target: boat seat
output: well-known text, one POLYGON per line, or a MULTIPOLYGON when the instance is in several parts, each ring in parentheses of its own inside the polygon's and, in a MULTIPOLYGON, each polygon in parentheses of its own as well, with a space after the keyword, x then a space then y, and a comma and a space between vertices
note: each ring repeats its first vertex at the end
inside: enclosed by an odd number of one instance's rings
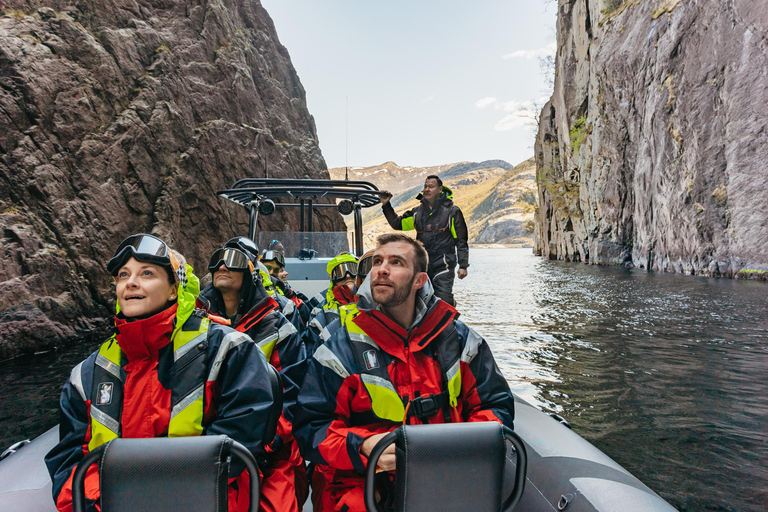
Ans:
POLYGON ((250 480, 250 511, 256 512, 258 508, 260 483, 258 467, 253 456, 245 447, 225 435, 169 438, 115 439, 88 453, 78 465, 73 480, 73 504, 75 512, 86 512, 84 481, 88 467, 98 460, 99 466, 101 505, 102 512, 166 512, 182 510, 186 512, 226 512, 228 507, 227 494, 228 476, 231 456, 236 455, 248 469, 250 480))
POLYGON ((399 512, 480 512, 512 510, 522 495, 525 483, 527 458, 522 440, 510 429, 497 422, 468 423, 403 426, 388 434, 375 446, 370 455, 366 472, 365 503, 368 512, 382 512, 380 505, 376 503, 375 492, 376 463, 385 449, 395 443, 396 464, 394 502, 394 511, 399 512), (516 455, 514 485, 511 495, 505 499, 503 495, 505 472, 507 461, 506 453, 508 442, 514 447, 516 455))

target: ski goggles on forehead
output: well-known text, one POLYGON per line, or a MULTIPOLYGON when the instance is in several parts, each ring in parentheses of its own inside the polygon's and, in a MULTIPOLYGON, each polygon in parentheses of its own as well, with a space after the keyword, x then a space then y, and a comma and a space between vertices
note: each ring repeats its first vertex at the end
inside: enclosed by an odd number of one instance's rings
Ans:
POLYGON ((140 262, 156 264, 163 266, 172 266, 168 246, 161 240, 155 236, 144 234, 133 235, 123 240, 107 264, 107 270, 114 277, 120 268, 124 266, 132 257, 140 262))
POLYGON ((252 270, 252 264, 246 254, 238 249, 228 248, 221 248, 214 252, 207 267, 209 271, 214 272, 218 270, 223 263, 227 269, 232 270, 241 271, 252 270))
POLYGON ((345 262, 338 265, 332 269, 331 274, 331 280, 335 283, 344 279, 348 275, 353 278, 357 276, 357 264, 353 262, 345 262))
POLYGON ((262 257, 260 261, 267 262, 275 262, 281 267, 285 267, 285 263, 284 256, 281 252, 272 250, 266 250, 262 257))
POLYGON ((360 260, 357 267, 357 276, 362 277, 367 276, 370 272, 372 268, 373 260, 373 255, 367 257, 360 260))

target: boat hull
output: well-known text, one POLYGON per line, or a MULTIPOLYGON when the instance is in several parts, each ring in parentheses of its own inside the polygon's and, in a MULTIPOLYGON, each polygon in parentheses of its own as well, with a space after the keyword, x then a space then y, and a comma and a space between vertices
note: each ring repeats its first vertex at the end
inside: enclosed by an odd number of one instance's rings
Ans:
MULTIPOLYGON (((603 512, 619 510, 626 512, 658 512, 675 510, 654 492, 609 457, 560 422, 520 399, 516 399, 515 430, 525 442, 528 458, 527 478, 525 491, 516 509, 529 512, 565 510, 569 512, 603 512)), ((0 462, 0 509, 4 512, 54 512, 55 508, 51 495, 51 482, 43 460, 44 456, 58 441, 58 428, 53 428, 0 462)), ((304 511, 311 511, 311 505, 308 501, 304 511)), ((439 482, 430 484, 439 489, 439 482)))

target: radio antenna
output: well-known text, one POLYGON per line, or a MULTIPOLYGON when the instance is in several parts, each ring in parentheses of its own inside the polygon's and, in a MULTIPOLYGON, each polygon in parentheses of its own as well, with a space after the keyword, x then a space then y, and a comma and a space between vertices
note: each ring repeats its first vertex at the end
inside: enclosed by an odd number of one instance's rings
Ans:
POLYGON ((345 98, 345 180, 349 182, 348 165, 348 95, 345 98))

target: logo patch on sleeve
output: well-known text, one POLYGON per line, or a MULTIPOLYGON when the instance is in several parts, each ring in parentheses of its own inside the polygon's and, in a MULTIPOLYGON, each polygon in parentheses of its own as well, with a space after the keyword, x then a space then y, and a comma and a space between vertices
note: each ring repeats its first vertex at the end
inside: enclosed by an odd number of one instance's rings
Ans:
POLYGON ((372 350, 368 350, 363 353, 363 358, 365 362, 367 369, 370 370, 375 368, 379 368, 380 366, 376 352, 376 351, 372 350))
POLYGON ((111 404, 113 391, 113 383, 109 382, 104 382, 99 384, 98 389, 97 405, 107 405, 111 404))

